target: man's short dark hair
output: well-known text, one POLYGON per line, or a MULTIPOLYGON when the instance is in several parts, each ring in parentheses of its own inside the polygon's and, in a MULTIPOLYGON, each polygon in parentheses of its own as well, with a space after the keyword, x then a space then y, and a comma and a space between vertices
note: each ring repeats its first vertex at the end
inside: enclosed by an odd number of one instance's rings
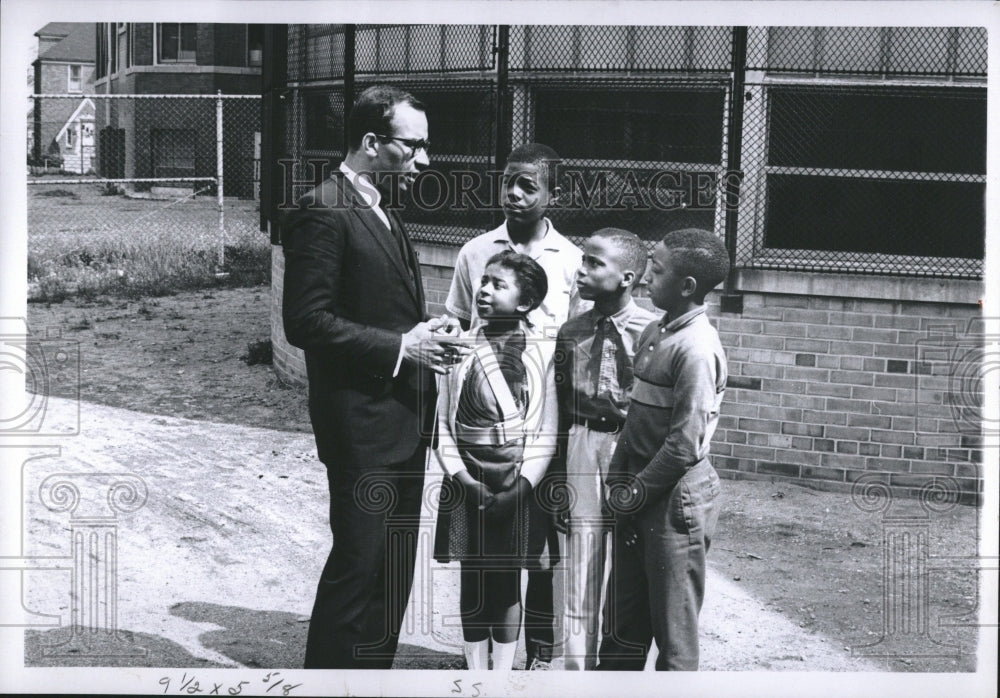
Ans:
POLYGON ((730 268, 729 254, 722 240, 712 232, 703 229, 690 228, 669 232, 661 241, 669 251, 679 274, 693 277, 697 283, 695 302, 702 303, 708 292, 725 280, 730 268))
POLYGON ((531 164, 541 167, 545 167, 547 174, 547 185, 550 192, 558 186, 559 178, 558 169, 562 159, 551 146, 538 143, 527 143, 513 149, 507 159, 507 164, 515 163, 522 164, 531 164))
POLYGON ((374 85, 364 90, 356 99, 349 115, 347 126, 350 150, 356 150, 360 147, 363 136, 368 132, 384 135, 393 135, 391 123, 396 105, 404 103, 419 111, 426 111, 424 104, 417 98, 408 92, 389 85, 374 85))
POLYGON ((645 243, 634 233, 623 229, 609 227, 596 230, 591 237, 600 237, 609 241, 618 251, 618 260, 623 270, 630 270, 634 272, 636 283, 643 277, 647 265, 648 253, 645 243))
POLYGON ((512 271, 518 284, 520 302, 529 304, 529 312, 539 307, 549 291, 546 272, 539 263, 529 256, 508 249, 493 255, 487 262, 486 266, 497 264, 512 271))

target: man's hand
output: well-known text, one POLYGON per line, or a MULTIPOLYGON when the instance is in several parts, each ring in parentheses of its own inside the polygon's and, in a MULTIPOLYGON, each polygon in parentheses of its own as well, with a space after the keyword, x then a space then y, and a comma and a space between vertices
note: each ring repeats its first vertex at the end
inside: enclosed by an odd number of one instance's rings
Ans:
POLYGON ((463 470, 455 475, 455 479, 461 486, 464 490, 466 501, 470 502, 476 506, 480 511, 488 508, 494 503, 495 497, 494 493, 484 484, 474 479, 467 470, 463 470))
POLYGON ((471 350, 467 347, 455 342, 452 335, 454 319, 443 316, 429 321, 420 323, 402 336, 403 356, 405 360, 433 371, 439 374, 445 374, 450 370, 450 366, 471 350))
POLYGON ((510 518, 519 506, 524 506, 532 490, 532 485, 525 477, 519 476, 515 483, 508 489, 495 494, 492 503, 486 510, 487 516, 494 518, 510 518))

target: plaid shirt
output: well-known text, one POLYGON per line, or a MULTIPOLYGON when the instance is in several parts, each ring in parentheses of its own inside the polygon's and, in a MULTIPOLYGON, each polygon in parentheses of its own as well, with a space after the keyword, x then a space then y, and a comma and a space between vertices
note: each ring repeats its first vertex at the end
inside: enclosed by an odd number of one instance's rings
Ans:
POLYGON ((642 308, 631 299, 627 306, 612 316, 604 317, 595 308, 571 319, 560 328, 557 342, 559 349, 555 358, 557 390, 559 394, 560 421, 566 430, 570 424, 588 420, 608 425, 610 432, 623 425, 628 408, 630 391, 632 383, 634 349, 642 332, 655 318, 654 314, 642 308), (599 347, 595 347, 595 339, 599 333, 604 335, 599 347), (602 322, 606 328, 601 331, 602 322))

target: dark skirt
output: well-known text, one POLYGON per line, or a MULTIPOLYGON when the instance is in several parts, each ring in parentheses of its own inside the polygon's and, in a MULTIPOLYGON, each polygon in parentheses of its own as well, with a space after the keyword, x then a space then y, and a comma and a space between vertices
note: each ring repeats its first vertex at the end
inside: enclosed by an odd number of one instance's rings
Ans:
MULTIPOLYGON (((506 516, 500 517, 478 510, 477 504, 465 500, 463 487, 446 475, 442 482, 433 557, 444 564, 455 560, 474 561, 482 567, 547 569, 549 565, 546 541, 547 517, 534 496, 530 496, 506 516)), ((496 493, 511 488, 518 477, 518 464, 523 453, 522 441, 514 441, 499 447, 485 446, 462 447, 463 461, 472 476, 496 493)))

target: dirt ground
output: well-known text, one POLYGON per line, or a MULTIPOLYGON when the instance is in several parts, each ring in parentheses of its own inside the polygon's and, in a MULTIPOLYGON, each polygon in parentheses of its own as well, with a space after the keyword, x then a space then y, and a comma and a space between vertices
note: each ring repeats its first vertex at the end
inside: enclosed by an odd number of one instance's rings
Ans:
MULTIPOLYGON (((890 530, 882 513, 862 511, 847 495, 814 490, 805 482, 725 480, 722 513, 709 558, 711 571, 706 608, 716 603, 702 636, 707 668, 812 671, 818 653, 826 653, 825 669, 867 669, 912 672, 967 672, 976 670, 977 553, 979 510, 960 505, 929 514, 914 501, 894 502, 893 513, 911 515, 927 532, 928 588, 920 609, 903 609, 914 622, 903 635, 885 619, 898 601, 885 582, 883 534, 890 530), (883 638, 901 640, 892 658, 865 658, 862 648, 883 638)), ((261 287, 188 293, 142 301, 100 300, 90 303, 30 304, 28 321, 32 331, 59 329, 62 339, 80 343, 80 399, 104 419, 134 419, 155 424, 175 424, 180 419, 196 420, 198 430, 232 424, 233 439, 272 439, 274 460, 283 462, 281 476, 270 470, 268 453, 232 468, 246 468, 249 481, 286 483, 300 477, 316 502, 293 504, 313 511, 318 530, 274 542, 299 549, 310 536, 322 543, 325 514, 325 477, 312 452, 304 389, 283 386, 269 365, 247 365, 248 344, 269 338, 269 291, 261 287)), ((306 575, 297 612, 260 614, 251 622, 241 620, 242 644, 224 633, 213 642, 200 641, 213 652, 195 657, 181 652, 171 666, 225 665, 227 660, 248 666, 297 666, 314 577, 306 575), (251 638, 263 633, 284 647, 281 653, 255 652, 251 638)), ((404 642, 396 666, 441 668, 461 666, 460 653, 444 648, 421 654, 404 642)), ((173 607, 169 613, 233 628, 221 619, 231 610, 220 602, 173 607)), ((25 657, 34 665, 66 663, 38 657, 38 644, 46 633, 28 632, 25 657)), ((92 433, 116 439, 114 424, 90 427, 92 433)), ((213 556, 239 557, 239 546, 232 540, 233 549, 212 551, 213 556)), ((321 558, 305 565, 318 573, 321 558)), ((219 479, 215 497, 227 497, 219 479)), ((165 649, 155 661, 173 656, 165 649)), ((197 550, 198 538, 187 541, 197 550)))

